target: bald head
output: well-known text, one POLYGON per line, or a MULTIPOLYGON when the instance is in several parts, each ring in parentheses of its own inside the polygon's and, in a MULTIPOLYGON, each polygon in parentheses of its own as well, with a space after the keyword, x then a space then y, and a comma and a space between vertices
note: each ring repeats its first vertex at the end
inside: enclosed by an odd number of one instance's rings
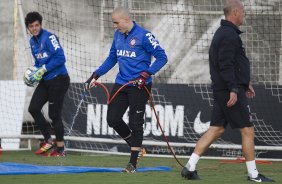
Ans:
POLYGON ((131 19, 130 13, 128 9, 124 7, 118 7, 114 9, 112 13, 112 16, 117 16, 123 19, 131 19))
POLYGON ((112 13, 112 19, 115 30, 116 29, 122 33, 124 33, 128 34, 128 33, 132 28, 134 24, 132 19, 131 18, 130 14, 128 9, 124 7, 118 7, 114 9, 112 13))
POLYGON ((239 8, 243 7, 243 5, 241 1, 239 0, 226 0, 226 2, 223 9, 225 17, 227 17, 231 14, 233 10, 239 8))
POLYGON ((226 2, 224 6, 224 9, 225 19, 233 23, 234 25, 239 26, 243 24, 245 15, 245 12, 243 3, 239 0, 226 0, 226 2))

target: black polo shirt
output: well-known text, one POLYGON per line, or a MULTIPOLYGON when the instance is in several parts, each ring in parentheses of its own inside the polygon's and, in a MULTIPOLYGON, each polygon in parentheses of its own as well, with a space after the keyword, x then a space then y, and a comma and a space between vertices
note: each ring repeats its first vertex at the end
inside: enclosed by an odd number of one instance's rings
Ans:
POLYGON ((209 53, 209 60, 210 72, 212 83, 212 87, 214 91, 225 90, 231 90, 235 88, 243 88, 247 89, 250 81, 250 64, 249 60, 246 56, 245 50, 243 46, 242 41, 239 35, 242 33, 234 24, 226 20, 221 20, 221 26, 217 30, 214 35, 210 48, 209 53))

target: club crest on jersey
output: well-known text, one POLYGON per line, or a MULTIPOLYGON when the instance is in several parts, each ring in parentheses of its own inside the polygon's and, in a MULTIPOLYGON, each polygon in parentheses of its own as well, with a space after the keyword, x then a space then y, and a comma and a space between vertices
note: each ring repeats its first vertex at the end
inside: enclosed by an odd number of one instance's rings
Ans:
POLYGON ((134 51, 122 50, 117 50, 117 56, 122 56, 126 57, 135 58, 136 57, 136 53, 134 51))
POLYGON ((133 37, 130 41, 130 46, 133 47, 136 45, 136 39, 134 38, 133 37))

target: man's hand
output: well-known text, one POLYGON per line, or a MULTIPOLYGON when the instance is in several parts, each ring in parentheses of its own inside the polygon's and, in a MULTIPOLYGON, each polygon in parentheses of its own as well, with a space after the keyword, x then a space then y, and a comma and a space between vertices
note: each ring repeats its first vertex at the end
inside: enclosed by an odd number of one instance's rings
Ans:
POLYGON ((139 76, 135 79, 133 81, 133 85, 139 87, 137 88, 142 89, 144 86, 147 79, 151 76, 148 72, 145 71, 139 74, 141 75, 139 76))
POLYGON ((46 72, 48 71, 46 69, 44 64, 43 66, 39 68, 35 71, 34 72, 30 77, 32 82, 39 82, 42 78, 42 77, 45 73, 46 72))
POLYGON ((235 105, 237 101, 237 93, 233 92, 230 92, 230 98, 228 102, 227 103, 227 107, 231 107, 235 105))
POLYGON ((99 77, 94 71, 93 73, 89 79, 84 83, 85 87, 85 90, 88 90, 96 85, 95 83, 99 77))
POLYGON ((255 96, 256 95, 254 90, 251 84, 250 84, 247 90, 246 89, 246 94, 247 98, 254 98, 255 96))

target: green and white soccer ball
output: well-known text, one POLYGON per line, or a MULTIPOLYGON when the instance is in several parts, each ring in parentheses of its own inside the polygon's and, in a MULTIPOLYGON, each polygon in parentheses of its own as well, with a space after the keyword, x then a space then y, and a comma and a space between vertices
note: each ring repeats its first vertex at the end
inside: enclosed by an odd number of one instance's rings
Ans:
POLYGON ((32 87, 36 86, 38 83, 36 80, 32 80, 32 75, 36 72, 38 68, 37 68, 33 66, 28 68, 27 68, 25 72, 24 71, 24 76, 23 78, 26 85, 32 87))

